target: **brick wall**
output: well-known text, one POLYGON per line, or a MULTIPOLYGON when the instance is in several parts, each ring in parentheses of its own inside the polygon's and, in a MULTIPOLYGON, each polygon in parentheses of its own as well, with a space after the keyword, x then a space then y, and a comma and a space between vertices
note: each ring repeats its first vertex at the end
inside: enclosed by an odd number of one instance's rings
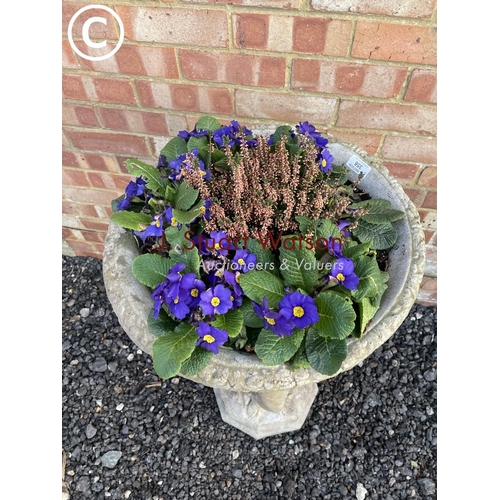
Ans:
MULTIPOLYGON (((63 5, 62 43, 63 47, 62 109, 63 131, 63 241, 67 252, 101 258, 112 198, 121 194, 130 179, 123 162, 131 156, 153 163, 166 140, 184 129, 191 129, 199 116, 210 113, 224 123, 235 118, 250 126, 265 123, 282 124, 307 120, 342 140, 356 144, 379 159, 401 183, 420 212, 426 235, 428 264, 418 301, 427 304, 436 304, 436 175, 436 0, 102 0, 85 3, 64 0, 63 5), (94 4, 110 6, 124 23, 124 43, 113 57, 99 61, 88 61, 73 50, 68 39, 68 22, 81 7, 94 4)), ((107 54, 119 38, 119 26, 110 13, 91 9, 79 15, 72 30, 75 46, 85 54, 96 56, 107 54), (88 34, 94 42, 108 40, 106 49, 88 47, 81 38, 84 21, 93 16, 103 16, 108 23, 92 23, 88 34)))

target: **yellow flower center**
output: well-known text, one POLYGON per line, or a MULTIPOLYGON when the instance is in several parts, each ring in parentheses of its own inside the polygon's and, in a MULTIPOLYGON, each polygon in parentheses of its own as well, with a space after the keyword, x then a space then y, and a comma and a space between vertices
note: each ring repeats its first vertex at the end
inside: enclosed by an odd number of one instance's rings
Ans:
POLYGON ((216 243, 214 247, 216 250, 220 250, 221 248, 220 244, 218 243, 216 243))
POLYGON ((211 305, 215 307, 219 305, 220 303, 220 299, 217 297, 213 297, 211 300, 211 305))
POLYGON ((206 175, 206 171, 199 170, 201 171, 201 175, 204 176, 206 175))
POLYGON ((339 281, 343 281, 345 280, 345 276, 341 273, 339 273, 336 275, 336 279, 339 281))
POLYGON ((156 227, 160 227, 161 225, 161 224, 160 220, 156 220, 155 223, 156 227))
POLYGON ((215 338, 212 336, 208 334, 203 337, 203 340, 208 343, 212 343, 215 342, 215 338))
POLYGON ((321 163, 324 168, 327 164, 327 162, 324 158, 321 163))
POLYGON ((178 222, 173 216, 171 220, 171 225, 177 225, 178 223, 178 222))
POLYGON ((235 277, 236 282, 239 283, 240 281, 240 275, 238 272, 235 277))
POLYGON ((177 304, 179 302, 179 298, 178 297, 174 299, 174 303, 177 304))
POLYGON ((223 273, 223 269, 220 269, 216 271, 215 274, 218 277, 222 277, 223 273))
POLYGON ((199 292, 198 289, 195 288, 191 290, 191 296, 194 297, 198 297, 199 292))
POLYGON ((275 325, 275 320, 272 318, 271 318, 264 316, 264 319, 271 325, 275 325))
POLYGON ((239 258, 237 262, 241 265, 244 266, 246 263, 243 258, 239 258))
POLYGON ((206 212, 206 209, 203 205, 200 209, 200 213, 203 214, 206 212))
POLYGON ((230 300, 233 301, 234 301, 234 297, 232 296, 230 296, 230 300))
POLYGON ((304 309, 302 308, 303 307, 297 306, 293 308, 293 314, 294 316, 299 318, 303 316, 304 314, 304 309))

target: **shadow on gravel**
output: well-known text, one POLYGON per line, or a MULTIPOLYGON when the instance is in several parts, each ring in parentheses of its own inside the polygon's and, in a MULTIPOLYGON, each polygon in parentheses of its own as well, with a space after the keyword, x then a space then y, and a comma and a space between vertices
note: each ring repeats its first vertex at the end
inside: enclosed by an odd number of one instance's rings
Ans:
POLYGON ((105 294, 100 260, 83 257, 63 257, 62 305, 63 309, 62 446, 66 459, 64 479, 71 499, 196 500, 344 499, 371 500, 436 499, 436 309, 415 305, 395 335, 360 366, 331 380, 319 383, 319 392, 302 430, 256 441, 220 420, 213 390, 181 378, 162 381, 155 374, 150 357, 138 350, 120 327, 105 294))

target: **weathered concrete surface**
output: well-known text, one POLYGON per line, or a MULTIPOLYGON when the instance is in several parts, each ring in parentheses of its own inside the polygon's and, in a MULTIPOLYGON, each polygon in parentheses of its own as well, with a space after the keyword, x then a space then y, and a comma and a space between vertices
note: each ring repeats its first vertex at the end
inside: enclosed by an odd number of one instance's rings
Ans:
MULTIPOLYGON (((389 276, 388 287, 382 299, 380 307, 362 338, 348 340, 348 354, 340 369, 334 376, 352 368, 367 357, 393 335, 405 318, 416 299, 425 266, 425 245, 418 212, 399 184, 389 173, 387 169, 357 147, 339 142, 330 136, 329 148, 335 158, 335 163, 342 164, 354 153, 373 168, 361 182, 361 187, 373 196, 389 200, 394 208, 405 211, 405 217, 395 223, 399 238, 389 255, 389 276)), ((152 306, 149 290, 135 279, 131 272, 131 263, 139 253, 133 234, 111 222, 106 240, 103 263, 104 279, 108 296, 121 325, 133 341, 144 351, 150 353, 155 337, 148 331, 147 318, 152 306)), ((264 366, 255 355, 223 348, 209 365, 196 376, 186 378, 214 388, 245 393, 258 393, 264 391, 286 391, 330 378, 317 372, 311 368, 292 371, 286 365, 276 366, 264 366)), ((242 395, 231 399, 233 407, 238 397, 242 405, 246 399, 242 395)), ((248 433, 253 436, 257 431, 248 427, 248 433)), ((252 397, 251 401, 257 402, 258 398, 252 397)), ((307 409, 306 415, 312 403, 312 399, 307 409)), ((244 406, 239 411, 244 414, 244 406)))

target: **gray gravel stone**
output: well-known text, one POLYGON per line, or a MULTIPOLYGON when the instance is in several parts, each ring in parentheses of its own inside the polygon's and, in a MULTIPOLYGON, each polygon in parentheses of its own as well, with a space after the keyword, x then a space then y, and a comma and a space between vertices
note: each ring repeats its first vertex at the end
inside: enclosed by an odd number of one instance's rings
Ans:
POLYGON ((427 495, 434 495, 436 491, 436 486, 434 482, 430 479, 428 478, 423 478, 418 481, 422 494, 427 495))
POLYGON ((105 372, 107 369, 107 364, 105 358, 101 357, 97 357, 93 362, 89 363, 89 368, 91 371, 98 372, 105 372))
POLYGON ((101 458, 101 464, 106 467, 110 468, 114 468, 117 464, 122 455, 121 451, 112 450, 114 451, 109 451, 104 454, 101 458))
POLYGON ((79 313, 82 318, 87 318, 90 314, 90 309, 88 308, 82 308, 79 313))
POLYGON ((89 439, 93 438, 96 434, 97 433, 97 429, 91 424, 87 424, 85 432, 88 439, 89 439))

